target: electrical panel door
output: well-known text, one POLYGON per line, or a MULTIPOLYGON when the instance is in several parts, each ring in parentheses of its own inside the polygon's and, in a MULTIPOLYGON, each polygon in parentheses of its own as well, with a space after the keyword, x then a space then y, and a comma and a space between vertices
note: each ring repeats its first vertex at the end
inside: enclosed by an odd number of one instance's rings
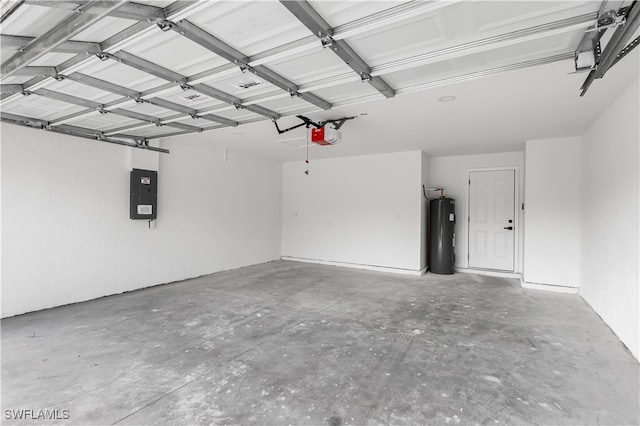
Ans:
POLYGON ((132 169, 130 176, 130 219, 147 219, 149 220, 157 218, 157 171, 153 171, 138 169, 132 169))

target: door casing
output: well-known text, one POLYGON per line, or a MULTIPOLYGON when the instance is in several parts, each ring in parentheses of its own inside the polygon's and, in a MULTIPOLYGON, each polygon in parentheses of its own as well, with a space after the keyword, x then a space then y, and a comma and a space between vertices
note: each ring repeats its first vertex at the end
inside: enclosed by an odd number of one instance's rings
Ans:
POLYGON ((470 269, 478 269, 469 267, 469 253, 470 249, 469 240, 469 221, 471 209, 470 200, 470 185, 468 184, 472 172, 495 171, 514 171, 514 264, 514 273, 521 273, 521 255, 520 257, 521 249, 520 245, 521 235, 521 230, 523 230, 523 214, 524 206, 521 205, 520 196, 520 174, 518 166, 502 166, 500 167, 476 168, 467 169, 466 178, 466 218, 463 218, 463 222, 466 233, 466 266, 470 269))

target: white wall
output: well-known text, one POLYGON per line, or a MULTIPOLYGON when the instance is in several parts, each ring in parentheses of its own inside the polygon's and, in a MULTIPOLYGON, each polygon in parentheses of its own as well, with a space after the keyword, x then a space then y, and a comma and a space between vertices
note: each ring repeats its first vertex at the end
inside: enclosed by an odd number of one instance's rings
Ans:
POLYGON ((129 173, 131 165, 139 166, 144 162, 127 148, 2 123, 2 317, 88 299, 276 259, 280 257, 281 169, 279 163, 231 151, 224 163, 224 150, 206 142, 190 142, 187 137, 163 144, 172 154, 160 156, 157 228, 149 230, 147 222, 129 220, 129 173))
POLYGON ((528 284, 541 284, 577 288, 580 280, 580 169, 580 138, 565 138, 527 141, 525 147, 525 214, 524 281, 528 284))
POLYGON ((422 151, 338 158, 312 161, 309 167, 310 175, 305 175, 306 164, 301 161, 283 163, 282 257, 358 265, 365 265, 418 272, 423 265, 421 244, 422 204, 421 186, 422 180, 422 151))
POLYGON ((639 221, 640 215, 639 176, 639 147, 640 141, 639 118, 640 114, 639 83, 637 78, 604 112, 583 135, 582 156, 582 228, 581 295, 615 332, 636 357, 640 359, 639 256, 639 221))
MULTIPOLYGON (((468 171, 472 169, 506 167, 517 167, 517 172, 519 189, 518 194, 522 195, 523 183, 524 152, 510 152, 491 154, 460 156, 432 157, 430 161, 430 186, 435 187, 441 187, 445 189, 445 196, 456 199, 456 221, 455 230, 456 236, 455 259, 455 266, 459 268, 468 268, 468 224, 467 220, 468 214, 468 171)), ((516 223, 517 247, 518 253, 515 253, 516 272, 521 272, 522 239, 518 236, 522 234, 524 221, 522 210, 519 209, 519 229, 516 223)), ((521 205, 521 200, 517 200, 517 204, 521 205)), ((431 196, 435 196, 432 192, 431 196)))

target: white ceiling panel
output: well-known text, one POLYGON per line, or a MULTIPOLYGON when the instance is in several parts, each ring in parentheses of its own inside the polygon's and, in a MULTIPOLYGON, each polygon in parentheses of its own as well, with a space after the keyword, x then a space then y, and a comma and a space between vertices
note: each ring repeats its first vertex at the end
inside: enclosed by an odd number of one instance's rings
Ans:
POLYGON ((88 28, 82 31, 73 37, 72 40, 82 41, 101 42, 124 30, 137 22, 138 21, 106 16, 88 28))
POLYGON ((293 97, 287 96, 278 99, 267 101, 269 102, 260 102, 259 105, 268 109, 282 113, 286 112, 290 114, 292 110, 293 111, 311 106, 309 103, 298 97, 293 97))
POLYGON ((102 114, 95 112, 80 119, 67 121, 67 124, 103 131, 107 131, 107 130, 131 125, 131 126, 144 124, 143 122, 130 118, 107 113, 108 114, 102 114))
POLYGON ((272 92, 277 87, 252 73, 247 72, 243 73, 238 69, 231 73, 227 73, 223 78, 211 81, 207 81, 206 85, 226 93, 242 99, 249 97, 272 92))
POLYGON ((58 92, 104 104, 122 98, 122 96, 118 95, 99 89, 82 84, 66 79, 59 81, 53 80, 47 85, 48 89, 58 92))
POLYGON ((274 1, 255 1, 253 2, 220 2, 213 4, 210 9, 189 18, 189 20, 202 29, 213 34, 226 43, 248 56, 309 36, 309 30, 293 17, 282 5, 274 1))
POLYGON ((197 110, 206 109, 218 106, 226 106, 227 104, 198 92, 191 90, 183 91, 178 89, 177 91, 173 91, 172 93, 163 95, 162 98, 171 102, 197 110))
POLYGON ((218 66, 227 64, 228 62, 222 58, 197 44, 173 31, 164 32, 157 28, 152 35, 141 40, 138 44, 127 47, 126 51, 149 61, 186 76, 190 76, 206 70, 214 68, 218 66))
POLYGON ((334 28, 343 24, 389 9, 401 3, 397 1, 337 1, 311 0, 309 2, 315 10, 319 12, 324 19, 334 28))
POLYGON ((359 97, 379 93, 376 89, 368 83, 360 81, 356 81, 314 91, 314 93, 330 102, 339 102, 352 97, 359 97))
POLYGON ((269 68, 290 80, 299 84, 317 80, 328 74, 333 75, 351 71, 351 68, 340 59, 330 48, 309 51, 292 58, 286 58, 279 61, 268 64, 269 68))
POLYGON ((2 34, 6 34, 33 37, 37 37, 56 27, 60 21, 73 14, 70 11, 61 9, 32 5, 22 5, 6 21, 2 23, 2 34))
POLYGON ((29 66, 57 66, 72 58, 76 56, 76 54, 70 53, 58 53, 48 52, 39 58, 31 62, 29 66))
POLYGON ((22 84, 27 82, 33 78, 33 77, 29 76, 25 76, 15 75, 17 76, 12 76, 6 77, 2 76, 0 80, 2 84, 22 84))
POLYGON ((137 91, 143 91, 160 86, 167 83, 166 80, 156 77, 134 68, 120 63, 113 60, 100 61, 99 59, 95 58, 78 69, 79 72, 90 75, 96 78, 137 91))
POLYGON ((599 11, 600 3, 596 1, 587 2, 569 1, 524 1, 512 2, 490 1, 481 1, 479 2, 471 2, 467 7, 469 16, 473 17, 474 25, 468 29, 472 32, 478 32, 481 37, 486 33, 498 31, 507 32, 519 28, 533 26, 562 19, 566 17, 599 11))
POLYGON ((84 110, 85 108, 60 101, 33 94, 32 95, 21 97, 18 101, 11 103, 11 113, 29 117, 42 119, 48 121, 84 110))
MULTIPOLYGON (((384 76, 385 80, 393 87, 398 89, 429 81, 432 81, 453 75, 457 75, 459 71, 451 60, 431 63, 425 65, 391 73, 384 76)), ((485 61, 484 57, 475 60, 485 61)))
MULTIPOLYGON (((396 58, 410 56, 427 50, 447 40, 447 29, 443 23, 441 16, 430 15, 421 19, 417 19, 412 22, 405 22, 396 24, 383 31, 359 35, 347 40, 352 48, 371 66, 396 58)), ((456 5, 442 11, 443 14, 455 12, 456 5)))

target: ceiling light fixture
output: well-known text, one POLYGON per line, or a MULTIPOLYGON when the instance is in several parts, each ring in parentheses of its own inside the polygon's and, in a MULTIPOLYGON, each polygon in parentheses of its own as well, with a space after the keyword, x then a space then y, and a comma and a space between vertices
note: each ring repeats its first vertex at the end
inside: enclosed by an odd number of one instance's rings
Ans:
POLYGON ((442 102, 450 102, 455 100, 456 98, 455 96, 451 95, 447 95, 439 98, 439 101, 442 102))

